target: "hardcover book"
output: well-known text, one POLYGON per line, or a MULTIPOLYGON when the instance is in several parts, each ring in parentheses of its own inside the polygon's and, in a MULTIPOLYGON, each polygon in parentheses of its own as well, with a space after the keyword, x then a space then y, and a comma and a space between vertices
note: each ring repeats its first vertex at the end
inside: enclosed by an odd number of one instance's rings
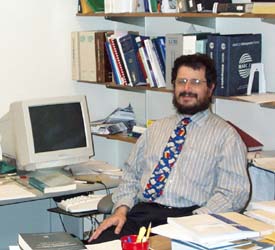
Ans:
POLYGON ((119 37, 119 42, 120 42, 125 59, 125 60, 130 74, 132 85, 146 84, 146 80, 145 80, 141 70, 141 66, 140 65, 137 57, 138 49, 135 39, 136 35, 130 34, 127 35, 120 38, 119 37))
POLYGON ((104 0, 86 0, 90 8, 95 12, 104 12, 104 0))
POLYGON ((253 3, 252 13, 257 14, 274 14, 275 12, 275 3, 274 1, 270 2, 272 1, 266 1, 264 2, 259 2, 253 3))
POLYGON ((252 12, 253 4, 251 3, 218 3, 216 4, 215 4, 213 9, 213 13, 234 12, 241 13, 250 13, 252 12))
POLYGON ((49 193, 67 191, 76 189, 76 185, 73 179, 65 175, 58 172, 54 172, 56 173, 48 173, 42 174, 44 173, 38 173, 34 175, 36 176, 31 176, 29 179, 29 184, 44 193, 49 193))
POLYGON ((97 31, 95 34, 95 45, 96 53, 97 73, 97 82, 112 82, 112 71, 110 63, 108 59, 108 57, 105 45, 106 39, 105 33, 113 33, 113 31, 97 31))
MULTIPOLYGON (((214 95, 219 96, 230 96, 241 95, 246 94, 250 72, 251 64, 254 63, 261 63, 261 34, 234 34, 232 35, 220 35, 212 36, 213 41, 208 41, 208 47, 214 48, 213 51, 208 49, 209 56, 213 56, 217 72, 217 82, 215 91, 214 95)), ((258 92, 259 76, 254 77, 252 92, 258 92)))
POLYGON ((82 31, 80 32, 79 33, 79 70, 80 68, 79 75, 79 80, 86 81, 96 82, 97 80, 97 74, 96 76, 97 70, 96 58, 95 47, 95 31, 82 31))
POLYGON ((259 236, 259 232, 250 229, 244 226, 237 224, 233 221, 219 214, 202 214, 198 215, 189 216, 181 217, 172 217, 167 219, 168 223, 177 228, 183 230, 186 238, 189 234, 191 241, 203 245, 210 248, 218 243, 224 243, 230 241, 238 240, 246 238, 256 237, 259 236))
POLYGON ((248 153, 249 152, 254 151, 259 151, 263 149, 263 144, 259 141, 241 129, 240 128, 229 121, 227 121, 238 133, 242 139, 247 148, 248 153))
POLYGON ((117 71, 119 76, 119 81, 121 85, 126 85, 128 84, 127 79, 127 74, 125 70, 125 66, 123 65, 123 61, 122 61, 120 52, 117 44, 116 39, 113 34, 109 37, 107 37, 108 41, 110 45, 112 56, 112 57, 116 66, 117 71))
POLYGON ((54 232, 52 233, 20 233, 18 236, 18 243, 20 248, 24 250, 82 250, 87 249, 83 243, 78 238, 74 237, 68 233, 64 232, 54 232))

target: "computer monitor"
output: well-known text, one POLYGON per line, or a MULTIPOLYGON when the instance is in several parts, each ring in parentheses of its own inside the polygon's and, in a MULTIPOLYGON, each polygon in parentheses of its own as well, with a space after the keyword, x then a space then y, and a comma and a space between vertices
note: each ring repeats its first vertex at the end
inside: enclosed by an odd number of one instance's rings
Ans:
POLYGON ((20 170, 32 171, 37 169, 57 167, 88 161, 90 157, 94 155, 94 150, 90 128, 90 120, 85 96, 69 96, 65 97, 47 98, 42 99, 18 101, 11 104, 9 112, 0 119, 0 133, 2 137, 2 148, 3 154, 16 158, 17 168, 20 170))

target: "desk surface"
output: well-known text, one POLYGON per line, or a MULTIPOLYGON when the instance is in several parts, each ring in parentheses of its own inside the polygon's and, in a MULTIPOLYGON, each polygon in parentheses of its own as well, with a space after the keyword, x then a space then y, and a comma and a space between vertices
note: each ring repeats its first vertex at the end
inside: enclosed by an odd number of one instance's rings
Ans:
MULTIPOLYGON (((62 192, 49 193, 45 194, 34 188, 29 185, 27 180, 21 179, 16 178, 16 179, 12 178, 10 182, 6 182, 2 184, 0 184, 0 188, 7 183, 16 182, 25 187, 27 190, 36 195, 37 196, 25 198, 9 199, 0 201, 0 206, 3 205, 7 205, 24 202, 38 200, 50 198, 67 195, 72 194, 76 194, 84 192, 90 192, 95 191, 102 190, 106 189, 104 185, 100 183, 88 184, 77 184, 77 188, 75 190, 71 190, 62 192)), ((110 176, 104 175, 95 175, 98 176, 101 180, 104 184, 105 184, 107 188, 113 188, 118 186, 119 182, 119 178, 111 178, 110 176)), ((87 176, 90 177, 92 176, 87 176)))
POLYGON ((153 250, 171 250, 171 240, 168 238, 163 236, 158 235, 150 237, 150 248, 153 250))

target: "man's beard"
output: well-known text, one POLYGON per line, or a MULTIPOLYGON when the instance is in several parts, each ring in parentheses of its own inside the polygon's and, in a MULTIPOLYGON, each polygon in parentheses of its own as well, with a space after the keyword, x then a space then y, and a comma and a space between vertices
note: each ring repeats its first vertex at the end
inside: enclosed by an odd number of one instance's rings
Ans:
MULTIPOLYGON (((209 97, 205 97, 197 103, 196 103, 192 106, 185 106, 179 103, 178 102, 175 95, 175 91, 173 97, 173 104, 179 114, 193 115, 198 112, 203 111, 209 108, 211 100, 209 97)), ((182 92, 179 94, 179 98, 181 96, 187 96, 185 95, 191 96, 195 98, 197 98, 197 94, 189 92, 182 92)))

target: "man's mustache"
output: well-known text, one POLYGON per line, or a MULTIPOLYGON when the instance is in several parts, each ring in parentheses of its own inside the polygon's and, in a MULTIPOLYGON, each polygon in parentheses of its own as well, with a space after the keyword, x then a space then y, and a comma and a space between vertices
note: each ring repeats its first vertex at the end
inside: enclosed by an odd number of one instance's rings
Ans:
POLYGON ((189 92, 183 91, 185 92, 181 92, 179 95, 179 97, 183 96, 182 97, 188 96, 189 97, 193 97, 197 98, 197 94, 195 93, 189 92))

